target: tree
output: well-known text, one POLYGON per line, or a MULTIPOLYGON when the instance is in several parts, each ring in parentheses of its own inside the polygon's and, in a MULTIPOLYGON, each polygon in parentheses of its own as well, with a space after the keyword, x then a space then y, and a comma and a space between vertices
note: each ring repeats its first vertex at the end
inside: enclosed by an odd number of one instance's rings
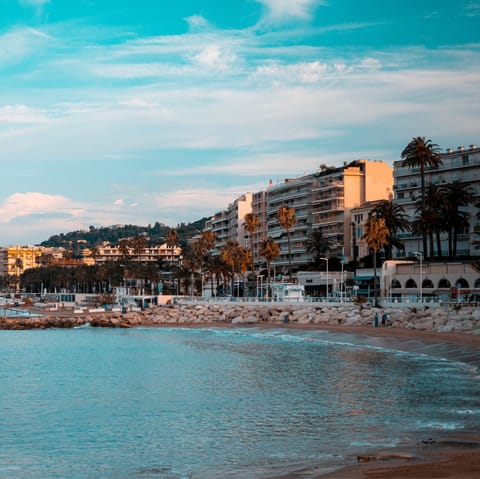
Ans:
POLYGON ((409 231, 409 223, 408 216, 405 212, 405 209, 400 205, 393 202, 393 200, 381 200, 377 206, 372 211, 372 215, 378 218, 384 218, 385 224, 389 231, 388 243, 385 247, 386 259, 392 259, 393 253, 393 245, 400 249, 401 245, 397 235, 401 231, 409 231))
POLYGON ((174 249, 177 245, 179 240, 178 233, 176 229, 169 229, 166 235, 166 243, 167 247, 170 251, 170 257, 173 257, 173 251, 174 249))
POLYGON ((446 228, 448 234, 449 254, 450 257, 455 257, 457 253, 458 234, 468 226, 468 214, 459 208, 467 206, 475 200, 474 192, 471 187, 462 183, 456 181, 442 188, 442 193, 444 197, 446 228))
POLYGON ((245 230, 249 233, 249 238, 250 248, 252 260, 252 272, 255 268, 254 261, 255 263, 254 250, 253 237, 253 233, 259 229, 260 225, 259 219, 257 215, 253 213, 247 213, 244 217, 245 226, 245 230))
POLYGON ((130 245, 133 250, 134 255, 138 256, 136 257, 139 262, 141 258, 141 254, 144 250, 146 246, 147 242, 144 236, 136 236, 130 240, 130 245))
POLYGON ((222 247, 220 254, 222 261, 229 267, 231 276, 231 296, 234 292, 234 288, 235 274, 237 270, 239 251, 240 246, 237 241, 232 240, 228 240, 222 247))
POLYGON ((125 261, 128 259, 130 252, 129 242, 127 239, 123 238, 121 239, 120 239, 117 246, 120 252, 120 253, 125 261))
POLYGON ((332 243, 329 239, 325 237, 320 229, 317 229, 312 231, 308 237, 305 242, 306 251, 312 254, 314 263, 318 270, 320 267, 322 263, 323 265, 322 258, 330 251, 332 247, 332 243))
POLYGON ((275 260, 280 254, 280 247, 272 238, 268 237, 267 239, 261 242, 260 247, 259 254, 264 257, 267 262, 267 266, 268 284, 270 288, 271 264, 271 262, 275 260))
POLYGON ((388 244, 389 238, 389 231, 383 218, 377 218, 371 215, 365 226, 365 233, 363 237, 372 251, 373 257, 374 281, 374 298, 375 306, 378 307, 378 297, 377 267, 376 263, 377 253, 381 248, 388 244))
POLYGON ((290 229, 294 227, 296 222, 295 208, 286 206, 280 206, 277 211, 277 218, 282 228, 286 230, 287 234, 288 248, 289 277, 291 283, 292 280, 291 254, 290 233, 290 229))
MULTIPOLYGON (((440 155, 440 149, 437 144, 432 143, 431 140, 426 140, 425 137, 414 137, 401 153, 403 167, 420 168, 421 186, 421 199, 423 204, 425 197, 425 169, 428 167, 436 167, 442 164, 442 161, 440 155)), ((425 255, 427 251, 427 238, 426 234, 423 234, 423 249, 425 255)))
POLYGON ((20 270, 23 269, 23 260, 20 258, 16 258, 15 261, 16 273, 16 277, 17 279, 15 283, 15 289, 18 290, 20 286, 20 270))

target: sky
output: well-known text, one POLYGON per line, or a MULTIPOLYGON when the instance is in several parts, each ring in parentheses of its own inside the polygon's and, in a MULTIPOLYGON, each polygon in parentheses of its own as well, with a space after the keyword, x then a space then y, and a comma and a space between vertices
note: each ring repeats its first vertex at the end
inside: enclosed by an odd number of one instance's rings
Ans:
POLYGON ((215 214, 244 193, 267 189, 268 183, 316 171, 320 164, 335 165, 363 158, 393 162, 413 136, 425 136, 443 148, 480 143, 480 0, 418 0, 414 2, 363 0, 49 0, 0 0, 0 244, 37 244, 54 234, 97 226, 164 223, 173 226, 215 214))

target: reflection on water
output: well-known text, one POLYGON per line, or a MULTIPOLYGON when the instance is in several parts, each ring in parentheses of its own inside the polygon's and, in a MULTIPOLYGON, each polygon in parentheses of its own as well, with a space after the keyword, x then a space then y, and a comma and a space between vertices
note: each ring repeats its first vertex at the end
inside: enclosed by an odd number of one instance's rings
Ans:
POLYGON ((316 331, 312 332, 250 329, 213 330, 143 329, 122 331, 87 329, 79 330, 0 332, 0 353, 4 361, 0 373, 0 477, 137 477, 178 478, 267 477, 311 464, 337 462, 360 447, 392 445, 443 429, 478 427, 480 422, 478 371, 460 364, 419 355, 388 351, 376 346, 361 344, 353 337, 316 331))

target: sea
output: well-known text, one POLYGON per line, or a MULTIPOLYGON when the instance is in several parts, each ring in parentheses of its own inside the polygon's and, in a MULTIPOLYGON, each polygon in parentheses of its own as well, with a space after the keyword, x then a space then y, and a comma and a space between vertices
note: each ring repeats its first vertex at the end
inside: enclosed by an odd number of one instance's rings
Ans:
POLYGON ((429 440, 454 431, 480 431, 480 373, 477 365, 421 352, 396 349, 394 345, 352 334, 288 329, 236 328, 154 328, 108 329, 84 327, 72 329, 0 331, 0 478, 203 479, 232 478, 259 479, 295 476, 305 478, 327 472, 351 461, 355 454, 429 440))

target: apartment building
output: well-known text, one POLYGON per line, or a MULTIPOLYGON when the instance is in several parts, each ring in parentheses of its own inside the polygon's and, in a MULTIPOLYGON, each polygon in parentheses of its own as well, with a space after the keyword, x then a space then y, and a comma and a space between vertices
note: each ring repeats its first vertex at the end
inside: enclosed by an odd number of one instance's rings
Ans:
MULTIPOLYGON (((125 252, 117 245, 113 246, 106 242, 101 246, 97 247, 94 257, 91 250, 87 249, 83 250, 84 259, 93 258, 95 263, 99 264, 111 261, 120 261, 128 258, 129 260, 148 263, 155 263, 161 261, 171 263, 179 263, 182 256, 182 249, 178 246, 170 247, 165 243, 161 245, 143 247, 142 252, 137 252, 129 246, 125 252)), ((84 260, 85 263, 89 262, 84 260)))
POLYGON ((251 247, 251 243, 253 243, 253 258, 255 266, 264 260, 260 255, 261 244, 267 237, 267 192, 264 190, 252 194, 252 213, 257 216, 259 223, 258 229, 253 234, 251 239, 247 232, 247 247, 251 247))
POLYGON ((305 242, 308 237, 312 224, 312 191, 318 184, 318 177, 314 174, 307 174, 297 178, 285 179, 282 183, 270 186, 266 195, 266 215, 267 233, 280 247, 280 256, 271 264, 279 271, 286 272, 289 263, 288 246, 288 236, 286 230, 282 228, 277 218, 277 210, 284 205, 295 209, 296 223, 294 227, 290 229, 291 263, 294 268, 301 268, 310 263, 312 259, 311 254, 306 251, 305 242))
POLYGON ((357 261, 370 253, 368 245, 365 239, 363 239, 366 229, 366 224, 368 221, 373 210, 379 205, 382 200, 375 200, 362 203, 360 206, 352 208, 350 213, 351 221, 351 241, 349 245, 345 245, 345 251, 349 250, 349 255, 352 259, 357 261))
POLYGON ((386 199, 392 194, 393 184, 392 168, 385 162, 361 159, 335 168, 322 166, 315 175, 315 183, 312 189, 312 229, 317 229, 321 231, 324 237, 328 238, 333 246, 331 254, 336 255, 345 255, 346 259, 350 260, 354 258, 352 227, 352 209, 371 201, 386 199))
MULTIPOLYGON (((446 152, 441 154, 442 164, 437 167, 426 168, 425 175, 425 184, 446 185, 456 181, 468 186, 473 190, 476 197, 480 201, 480 148, 473 144, 466 148, 461 146, 454 150, 449 148, 446 152)), ((417 201, 421 198, 421 181, 420 168, 402 167, 403 160, 394 161, 394 202, 403 206, 411 220, 416 216, 417 201)), ((478 223, 477 214, 479 209, 472 204, 462 210, 467 213, 469 221, 469 227, 464 229, 458 238, 457 255, 474 255, 479 253, 474 247, 475 235, 474 229, 478 223)), ((405 246, 405 255, 408 256, 413 252, 423 251, 422 235, 404 232, 400 237, 405 246)), ((444 254, 448 251, 447 234, 441 236, 441 247, 444 254)))
POLYGON ((40 247, 32 246, 17 246, 12 246, 0 247, 0 277, 5 278, 9 276, 19 276, 27 269, 34 268, 39 266, 39 260, 38 260, 42 253, 42 249, 40 247))
POLYGON ((252 193, 245 193, 238 198, 232 203, 228 205, 227 209, 215 213, 205 224, 205 231, 212 231, 215 235, 215 252, 218 254, 225 243, 229 240, 237 241, 243 247, 247 246, 245 230, 245 223, 244 218, 246 214, 252 212, 252 193))

